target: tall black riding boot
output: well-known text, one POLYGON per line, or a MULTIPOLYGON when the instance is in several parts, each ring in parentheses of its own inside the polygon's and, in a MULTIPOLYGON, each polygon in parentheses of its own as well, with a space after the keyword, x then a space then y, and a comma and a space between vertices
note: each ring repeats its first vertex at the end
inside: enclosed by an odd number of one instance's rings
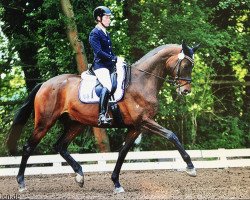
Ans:
POLYGON ((98 126, 103 125, 111 125, 111 122, 112 118, 107 117, 107 111, 108 101, 110 96, 109 91, 108 89, 104 87, 101 92, 100 97, 99 107, 99 111, 98 126))

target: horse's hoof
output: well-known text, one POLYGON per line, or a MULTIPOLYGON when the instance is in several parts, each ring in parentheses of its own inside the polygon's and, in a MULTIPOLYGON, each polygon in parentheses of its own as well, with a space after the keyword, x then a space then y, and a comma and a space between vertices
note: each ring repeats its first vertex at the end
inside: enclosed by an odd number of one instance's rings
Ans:
POLYGON ((19 188, 18 189, 20 193, 21 193, 27 190, 26 186, 24 181, 22 181, 18 183, 19 188))
POLYGON ((120 186, 118 189, 117 186, 114 190, 114 194, 115 192, 116 194, 125 192, 123 188, 123 187, 120 186))
POLYGON ((79 174, 77 174, 75 178, 76 183, 82 188, 84 184, 84 176, 83 176, 79 174))
POLYGON ((26 191, 27 189, 25 186, 23 187, 20 186, 19 188, 19 192, 22 193, 26 191))
POLYGON ((196 177, 197 176, 196 169, 195 168, 191 168, 191 169, 187 167, 186 170, 186 171, 189 176, 196 177))

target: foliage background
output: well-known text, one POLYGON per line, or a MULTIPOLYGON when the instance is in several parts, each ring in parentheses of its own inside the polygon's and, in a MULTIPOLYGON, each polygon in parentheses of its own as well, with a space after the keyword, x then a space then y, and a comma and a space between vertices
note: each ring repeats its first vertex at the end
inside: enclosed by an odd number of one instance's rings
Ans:
MULTIPOLYGON (((107 0, 103 1, 71 0, 80 38, 83 42, 89 63, 91 63, 93 57, 88 40, 88 34, 95 25, 92 15, 93 9, 99 5, 105 5, 110 7, 114 15, 112 26, 109 30, 111 35, 116 54, 125 57, 128 63, 133 63, 146 53, 159 45, 173 43, 179 45, 183 39, 191 46, 201 42, 202 46, 195 56, 195 66, 193 74, 192 93, 184 98, 177 97, 173 88, 166 83, 159 94, 160 108, 156 120, 163 126, 176 132, 186 149, 241 148, 250 147, 250 112, 249 37, 249 19, 250 5, 249 1, 225 0, 205 1, 189 0, 178 1, 168 0, 107 0)), ((0 23, 2 31, 0 35, 0 84, 0 155, 7 155, 5 140, 15 113, 21 105, 28 93, 35 85, 59 74, 68 73, 77 73, 76 65, 70 45, 66 35, 66 24, 70 23, 65 18, 61 10, 60 1, 45 0, 41 1, 19 0, 1 0, 0 5, 0 23)), ((93 135, 89 129, 77 137, 69 147, 71 152, 98 152, 93 135)), ((173 149, 172 144, 160 137, 143 133, 141 142, 136 147, 142 150, 158 150, 173 149)), ((47 154, 54 153, 52 147, 62 130, 61 124, 57 123, 37 147, 35 154, 47 154)), ((118 151, 122 144, 127 130, 109 129, 108 131, 112 151, 118 151)), ((23 132, 19 145, 19 153, 33 129, 33 120, 30 119, 23 132)))

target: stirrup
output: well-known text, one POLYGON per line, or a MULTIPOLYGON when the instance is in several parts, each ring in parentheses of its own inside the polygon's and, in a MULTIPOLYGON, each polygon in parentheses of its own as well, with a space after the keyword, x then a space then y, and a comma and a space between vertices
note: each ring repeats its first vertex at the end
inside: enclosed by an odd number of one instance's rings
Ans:
POLYGON ((103 125, 111 125, 112 118, 108 117, 110 116, 107 117, 106 115, 102 114, 100 116, 99 114, 98 122, 98 126, 103 125))

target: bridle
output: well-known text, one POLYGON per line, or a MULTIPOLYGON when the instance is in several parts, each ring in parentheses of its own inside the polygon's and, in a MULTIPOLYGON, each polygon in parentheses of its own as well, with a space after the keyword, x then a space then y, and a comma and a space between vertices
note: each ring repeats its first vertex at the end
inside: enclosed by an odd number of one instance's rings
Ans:
POLYGON ((191 78, 182 78, 180 74, 180 69, 181 63, 185 58, 191 62, 193 68, 194 64, 194 59, 184 54, 182 50, 181 53, 178 54, 178 58, 177 62, 172 71, 173 73, 175 70, 176 69, 177 70, 176 75, 174 79, 174 85, 177 85, 178 88, 183 86, 187 84, 190 84, 192 82, 191 78), (180 85, 179 82, 181 80, 187 81, 185 83, 185 84, 180 85))
POLYGON ((182 50, 181 53, 178 54, 178 59, 172 71, 173 73, 176 69, 177 70, 176 75, 174 79, 167 79, 160 76, 154 74, 145 70, 138 68, 135 67, 137 70, 155 77, 163 80, 179 88, 183 86, 191 83, 191 78, 185 78, 181 77, 180 72, 180 70, 181 62, 185 59, 189 60, 191 63, 193 67, 194 65, 194 59, 184 54, 182 50), (183 84, 180 84, 179 80, 187 81, 183 84))

